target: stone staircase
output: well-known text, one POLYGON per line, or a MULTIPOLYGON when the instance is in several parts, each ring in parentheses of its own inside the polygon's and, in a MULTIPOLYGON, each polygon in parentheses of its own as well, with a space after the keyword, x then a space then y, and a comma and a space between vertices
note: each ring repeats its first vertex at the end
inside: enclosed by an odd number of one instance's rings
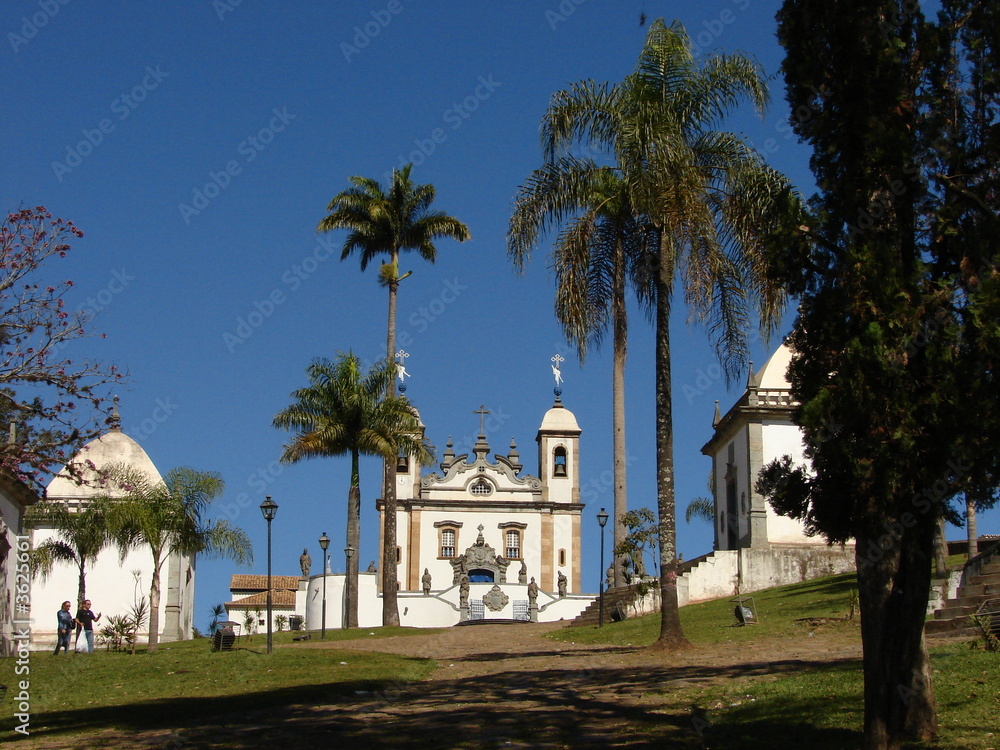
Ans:
MULTIPOLYGON (((620 603, 622 607, 628 607, 636 595, 631 587, 620 587, 604 591, 604 620, 605 624, 612 622, 612 612, 620 603)), ((600 618, 600 597, 596 597, 592 603, 578 616, 569 622, 567 626, 598 626, 600 618)))
POLYGON ((925 623, 925 635, 973 636, 981 634, 979 628, 972 622, 971 618, 982 603, 990 599, 1000 598, 1000 548, 994 547, 979 563, 958 589, 955 597, 945 600, 944 605, 935 611, 933 619, 928 619, 925 623))

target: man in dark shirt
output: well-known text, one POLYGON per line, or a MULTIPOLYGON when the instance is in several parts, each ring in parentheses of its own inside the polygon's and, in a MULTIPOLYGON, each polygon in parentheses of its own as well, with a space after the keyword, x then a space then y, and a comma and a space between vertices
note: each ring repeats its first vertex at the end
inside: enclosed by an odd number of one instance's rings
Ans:
POLYGON ((57 655, 62 647, 68 654, 70 645, 70 635, 74 628, 74 619, 70 611, 71 605, 71 601, 64 601, 57 615, 57 644, 54 655, 57 655))
POLYGON ((94 640, 93 623, 100 620, 102 613, 97 613, 96 617, 91 609, 91 600, 86 600, 83 606, 77 612, 75 620, 85 635, 87 644, 87 653, 93 653, 94 649, 94 640))

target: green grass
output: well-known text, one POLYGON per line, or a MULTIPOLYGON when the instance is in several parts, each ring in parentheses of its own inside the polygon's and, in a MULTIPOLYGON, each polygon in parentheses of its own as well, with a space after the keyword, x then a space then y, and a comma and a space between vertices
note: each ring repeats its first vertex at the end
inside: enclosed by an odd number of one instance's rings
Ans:
MULTIPOLYGON (((208 638, 161 645, 153 655, 141 650, 135 655, 98 651, 91 655, 75 654, 53 656, 48 650, 30 653, 31 734, 35 739, 49 732, 62 734, 92 731, 97 728, 171 728, 182 716, 187 721, 268 706, 329 702, 364 691, 374 693, 421 679, 435 669, 434 661, 386 654, 285 645, 291 643, 292 633, 275 633, 273 655, 266 655, 266 636, 259 635, 228 652, 213 652, 208 638)), ((0 659, 0 685, 9 686, 0 707, 0 734, 9 738, 14 725, 12 703, 19 681, 26 677, 14 674, 15 659, 0 659)), ((412 628, 373 628, 342 633, 328 630, 326 639, 332 641, 414 633, 412 628)))
MULTIPOLYGON (((734 615, 735 605, 724 599, 688 605, 680 609, 683 630, 693 644, 760 642, 764 640, 806 633, 817 628, 841 628, 848 632, 858 629, 858 623, 844 620, 849 612, 851 591, 856 589, 855 575, 845 574, 776 588, 752 594, 759 621, 758 625, 738 627, 734 615)), ((583 643, 643 646, 653 643, 659 635, 659 614, 653 614, 616 623, 606 623, 603 629, 591 626, 566 628, 550 634, 553 639, 583 643)))

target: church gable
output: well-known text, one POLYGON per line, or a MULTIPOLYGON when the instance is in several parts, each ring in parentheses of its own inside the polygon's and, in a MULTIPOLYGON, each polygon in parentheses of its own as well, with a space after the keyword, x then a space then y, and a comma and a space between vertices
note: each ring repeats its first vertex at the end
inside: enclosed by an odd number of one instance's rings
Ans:
POLYGON ((447 464, 441 462, 445 472, 443 476, 435 472, 421 479, 420 498, 427 500, 481 500, 485 502, 494 501, 537 501, 541 499, 541 482, 539 478, 529 475, 519 476, 518 471, 508 458, 499 455, 495 455, 496 463, 490 462, 484 455, 477 455, 474 461, 469 462, 467 453, 453 458, 447 464))

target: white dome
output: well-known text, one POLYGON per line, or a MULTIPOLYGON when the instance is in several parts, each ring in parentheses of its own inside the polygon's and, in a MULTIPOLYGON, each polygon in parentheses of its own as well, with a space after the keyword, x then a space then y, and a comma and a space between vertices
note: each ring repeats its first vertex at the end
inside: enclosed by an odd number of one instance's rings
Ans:
MULTIPOLYGON (((158 482, 162 479, 154 464, 139 444, 119 430, 113 430, 87 443, 74 457, 71 462, 80 466, 79 474, 86 481, 97 479, 97 471, 117 464, 123 464, 145 475, 153 482, 158 482), (90 467, 87 462, 93 463, 94 468, 90 467)), ((64 468, 52 479, 47 488, 46 494, 48 498, 86 498, 107 492, 105 488, 100 487, 94 482, 80 484, 70 477, 68 470, 64 468)))
POLYGON ((581 432, 574 414, 559 403, 548 410, 544 416, 539 431, 581 432))
POLYGON ((756 375, 758 387, 763 390, 791 389, 787 376, 787 372, 792 356, 792 350, 783 342, 756 375))

